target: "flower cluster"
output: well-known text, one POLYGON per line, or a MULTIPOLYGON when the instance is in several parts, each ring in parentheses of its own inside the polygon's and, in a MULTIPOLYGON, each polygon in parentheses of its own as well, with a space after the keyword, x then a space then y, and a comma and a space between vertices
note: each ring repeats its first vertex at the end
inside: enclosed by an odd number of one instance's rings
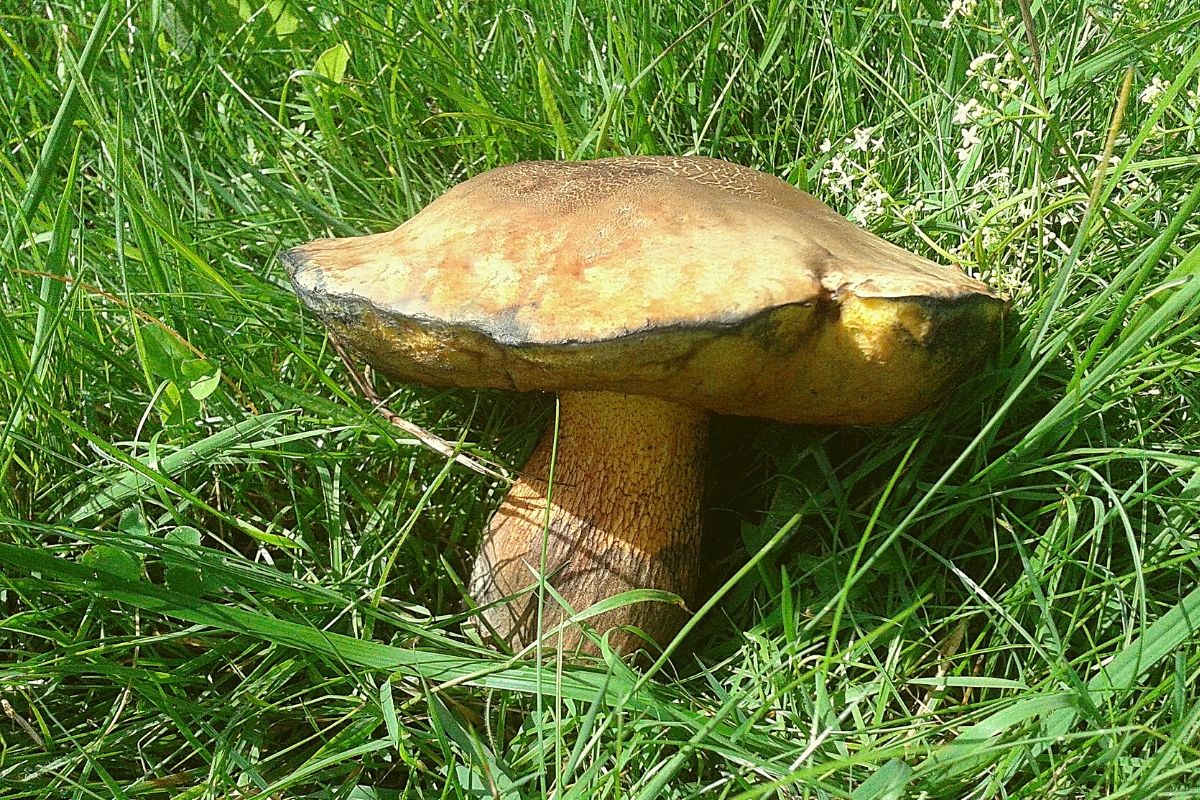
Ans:
POLYGON ((1007 50, 1001 53, 987 52, 972 59, 965 73, 971 85, 978 89, 977 96, 970 96, 956 105, 951 121, 959 127, 959 141, 955 149, 956 156, 960 162, 966 162, 984 141, 984 131, 1001 120, 1004 115, 1003 107, 1013 101, 1021 102, 1024 97, 1027 85, 1021 78, 1013 53, 1007 50))
POLYGON ((987 94, 995 95, 1003 99, 1014 96, 1020 96, 1025 91, 1025 83, 1020 77, 1013 53, 1007 50, 1002 53, 985 53, 973 59, 970 63, 966 73, 968 78, 978 80, 980 88, 987 94))
POLYGON ((1143 89, 1139 95, 1139 99, 1142 103, 1153 105, 1170 88, 1169 83, 1165 82, 1160 76, 1155 75, 1147 86, 1143 89))
MULTIPOLYGON (((1093 184, 1105 159, 1106 180, 1116 179, 1111 195, 1103 197, 1107 207, 1123 209, 1123 214, 1112 216, 1106 229, 1120 236, 1144 236, 1141 226, 1166 224, 1162 188, 1145 166, 1125 157, 1133 143, 1132 132, 1120 135, 1110 156, 1103 156, 1107 129, 1093 119, 1081 119, 1052 154, 1017 148, 1021 131, 1029 131, 1029 119, 1048 113, 1029 88, 1018 53, 1000 49, 971 58, 961 90, 942 123, 954 154, 946 168, 955 177, 933 192, 925 180, 913 185, 882 156, 887 129, 859 126, 840 138, 825 138, 817 152, 818 192, 855 221, 875 228, 883 218, 903 222, 911 234, 896 243, 919 250, 930 246, 1014 299, 1030 292, 1033 276, 1070 253, 1088 213, 1093 184)), ((1146 80, 1134 93, 1139 105, 1152 106, 1161 115, 1162 135, 1200 140, 1200 84, 1174 88, 1165 71, 1146 80)), ((949 17, 969 16, 975 5, 970 1, 953 3, 949 17)), ((1143 152, 1153 144, 1142 142, 1143 152)))
POLYGON ((945 17, 940 24, 943 29, 949 29, 956 17, 968 18, 974 13, 978 0, 951 0, 945 17))
POLYGON ((821 171, 821 181, 834 201, 855 202, 847 215, 853 220, 862 223, 882 214, 891 197, 880 181, 877 168, 884 144, 882 137, 876 135, 876 129, 871 127, 855 128, 836 145, 827 137, 818 148, 823 153, 833 153, 821 171))

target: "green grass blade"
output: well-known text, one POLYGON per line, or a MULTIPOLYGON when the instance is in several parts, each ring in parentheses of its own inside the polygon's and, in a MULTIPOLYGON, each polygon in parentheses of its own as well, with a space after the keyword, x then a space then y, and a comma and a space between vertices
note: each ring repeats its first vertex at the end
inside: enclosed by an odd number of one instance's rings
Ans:
MULTIPOLYGON (((533 666, 522 661, 493 664, 470 658, 422 652, 319 630, 250 610, 184 595, 144 582, 133 582, 44 553, 0 542, 0 561, 10 568, 41 573, 93 595, 120 602, 148 611, 254 638, 362 668, 393 672, 425 680, 436 686, 452 683, 527 693, 554 692, 556 687, 545 687, 537 678, 533 666)), ((565 698, 592 701, 600 690, 612 704, 620 697, 630 709, 643 710, 651 707, 647 701, 650 691, 631 692, 626 683, 594 672, 574 671, 563 676, 557 688, 565 698)))
POLYGON ((285 420, 294 415, 290 412, 276 412, 246 419, 190 445, 185 446, 159 459, 153 467, 141 459, 128 459, 125 468, 113 477, 88 489, 89 498, 66 516, 71 523, 79 523, 95 515, 107 512, 120 506, 165 478, 173 477, 194 466, 210 462, 237 449, 241 445, 275 429, 285 420))
POLYGON ((77 116, 79 103, 79 83, 88 81, 94 69, 108 31, 111 3, 105 2, 99 10, 88 38, 77 62, 69 84, 63 96, 36 165, 25 188, 20 207, 20 215, 28 224, 32 223, 33 217, 50 187, 52 179, 67 148, 68 138, 77 116))

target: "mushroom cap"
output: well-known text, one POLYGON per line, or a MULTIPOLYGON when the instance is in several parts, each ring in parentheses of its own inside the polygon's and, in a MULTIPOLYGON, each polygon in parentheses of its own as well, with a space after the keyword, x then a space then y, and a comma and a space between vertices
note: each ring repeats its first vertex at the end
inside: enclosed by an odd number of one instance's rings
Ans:
POLYGON ((315 241, 282 254, 298 296, 352 349, 389 377, 431 384, 533 390, 600 390, 655 396, 712 411, 815 424, 876 424, 905 418, 934 402, 983 359, 996 343, 1004 304, 981 282, 892 245, 851 223, 818 200, 771 175, 704 157, 623 157, 584 162, 525 162, 495 169, 465 180, 390 233, 315 241))

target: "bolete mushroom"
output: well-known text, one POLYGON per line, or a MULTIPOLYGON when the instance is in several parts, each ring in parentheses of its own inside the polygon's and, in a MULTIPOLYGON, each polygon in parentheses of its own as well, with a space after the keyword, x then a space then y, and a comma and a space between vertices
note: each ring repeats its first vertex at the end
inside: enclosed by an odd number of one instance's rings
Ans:
MULTIPOLYGON (((699 157, 623 157, 576 163, 530 162, 497 168, 459 184, 396 229, 376 235, 314 241, 282 255, 297 294, 348 347, 393 379, 439 385, 558 392, 559 436, 546 432, 489 525, 468 587, 491 629, 512 646, 524 646, 567 617, 552 593, 538 599, 539 574, 576 612, 628 589, 660 588, 695 602, 708 414, 713 412, 819 425, 873 425, 897 421, 927 408, 978 365, 996 341, 1003 305, 982 282, 887 243, 776 177, 719 160, 699 157)), ((670 604, 640 601, 587 620, 621 652, 645 644, 634 629, 663 644, 679 629, 686 612, 670 604)), ((579 628, 566 627, 562 647, 581 643, 579 628)))

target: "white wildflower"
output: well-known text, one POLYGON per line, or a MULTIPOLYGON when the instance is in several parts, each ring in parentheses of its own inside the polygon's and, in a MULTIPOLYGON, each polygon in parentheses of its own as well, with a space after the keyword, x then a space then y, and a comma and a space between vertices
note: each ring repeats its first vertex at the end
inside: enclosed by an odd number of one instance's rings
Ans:
POLYGON ((831 151, 832 147, 832 141, 827 137, 822 140, 819 146, 819 151, 823 153, 827 153, 831 151))
POLYGON ((854 192, 856 183, 854 176, 848 172, 844 172, 836 178, 836 185, 841 193, 846 194, 850 194, 854 192))
POLYGON ((950 28, 953 21, 956 17, 968 18, 974 13, 977 4, 977 0, 951 0, 946 14, 940 26, 945 29, 950 28))
POLYGON ((882 148, 882 139, 876 138, 872 138, 873 128, 862 128, 854 131, 852 135, 851 149, 866 152, 874 150, 878 150, 882 148))
POLYGON ((1152 78, 1150 83, 1143 89, 1139 96, 1140 101, 1147 104, 1153 104, 1166 92, 1169 87, 1169 83, 1163 81, 1161 77, 1157 75, 1152 78))
POLYGON ((843 194, 848 193, 853 189, 854 181, 853 177, 849 175, 846 167, 847 163, 845 156, 839 153, 833 157, 822 171, 823 176, 831 191, 836 194, 843 194))
POLYGON ((880 188, 876 187, 865 192, 848 215, 852 219, 861 223, 881 214, 888 196, 886 192, 880 188))
POLYGON ((956 107, 952 120, 956 125, 968 125, 978 121, 983 118, 986 113, 985 107, 974 98, 970 98, 966 103, 959 103, 956 107))
POLYGON ((961 145, 955 150, 959 160, 964 161, 969 158, 974 147, 982 143, 977 126, 974 125, 962 128, 961 133, 962 138, 961 145))
POLYGON ((1014 78, 1003 78, 999 81, 1007 92, 1014 95, 1021 93, 1025 86, 1025 84, 1022 80, 1014 78))
POLYGON ((970 63, 967 70, 967 77, 975 77, 981 74, 989 62, 999 58, 995 53, 986 53, 974 58, 970 63))
POLYGON ((1044 249, 1056 248, 1065 253, 1070 253, 1070 248, 1057 232, 1049 228, 1043 228, 1042 242, 1044 249))

